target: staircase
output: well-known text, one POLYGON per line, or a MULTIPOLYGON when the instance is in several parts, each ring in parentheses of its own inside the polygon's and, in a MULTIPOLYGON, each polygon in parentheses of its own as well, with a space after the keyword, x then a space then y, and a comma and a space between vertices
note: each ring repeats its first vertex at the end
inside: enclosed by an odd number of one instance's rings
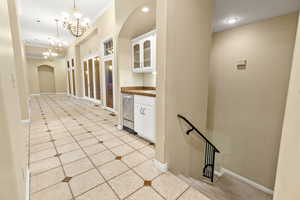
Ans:
POLYGON ((204 177, 208 178, 211 182, 212 184, 214 181, 215 163, 215 154, 220 152, 197 128, 191 123, 188 119, 181 115, 177 115, 179 119, 183 120, 186 123, 190 126, 190 129, 187 130, 186 134, 189 135, 193 132, 195 132, 204 139, 205 143, 205 146, 204 167, 202 172, 204 177))

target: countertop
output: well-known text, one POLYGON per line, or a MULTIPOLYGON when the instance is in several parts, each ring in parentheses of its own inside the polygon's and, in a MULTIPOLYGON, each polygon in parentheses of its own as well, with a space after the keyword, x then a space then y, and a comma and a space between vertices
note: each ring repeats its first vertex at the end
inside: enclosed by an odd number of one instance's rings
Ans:
POLYGON ((152 97, 156 97, 156 88, 154 87, 122 87, 121 89, 121 93, 130 94, 146 96, 152 97))

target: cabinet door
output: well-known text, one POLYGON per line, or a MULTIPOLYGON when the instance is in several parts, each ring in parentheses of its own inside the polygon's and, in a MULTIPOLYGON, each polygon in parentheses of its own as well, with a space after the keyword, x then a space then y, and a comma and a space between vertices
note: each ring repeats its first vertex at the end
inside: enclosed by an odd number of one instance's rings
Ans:
POLYGON ((153 47, 152 42, 152 37, 149 37, 144 40, 143 40, 142 44, 143 52, 143 67, 146 68, 152 68, 152 55, 153 54, 152 50, 153 52, 152 45, 153 47))
POLYGON ((139 104, 135 103, 134 106, 134 129, 136 133, 137 131, 138 135, 142 136, 143 134, 143 120, 144 120, 141 110, 141 104, 139 104))
POLYGON ((151 105, 142 105, 141 108, 141 113, 143 120, 143 131, 141 136, 154 143, 155 143, 155 110, 155 106, 151 105))
POLYGON ((141 52, 140 43, 133 43, 132 48, 132 52, 133 50, 132 54, 134 55, 132 55, 133 69, 134 71, 138 71, 141 70, 141 52))

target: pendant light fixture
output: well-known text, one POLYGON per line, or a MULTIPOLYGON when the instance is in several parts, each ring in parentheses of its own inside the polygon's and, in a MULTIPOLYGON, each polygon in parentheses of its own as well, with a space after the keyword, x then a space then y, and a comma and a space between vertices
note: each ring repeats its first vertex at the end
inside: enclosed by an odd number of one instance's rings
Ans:
POLYGON ((64 47, 65 45, 66 47, 66 43, 60 39, 59 29, 58 25, 59 21, 58 19, 55 19, 56 25, 56 37, 54 38, 49 38, 51 46, 52 46, 52 48, 58 51, 61 51, 64 47))
POLYGON ((73 36, 77 38, 82 36, 87 30, 89 28, 89 24, 90 22, 89 18, 83 18, 81 13, 80 13, 78 8, 76 6, 76 2, 77 1, 73 0, 73 9, 71 14, 65 13, 62 14, 62 19, 64 28, 66 28, 73 36))

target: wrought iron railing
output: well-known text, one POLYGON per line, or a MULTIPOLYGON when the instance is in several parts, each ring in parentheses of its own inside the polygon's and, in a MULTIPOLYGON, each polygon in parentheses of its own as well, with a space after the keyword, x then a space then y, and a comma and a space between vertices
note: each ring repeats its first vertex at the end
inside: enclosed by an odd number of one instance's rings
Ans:
POLYGON ((215 154, 220 152, 204 135, 187 119, 183 116, 182 115, 178 115, 178 117, 187 123, 191 128, 187 130, 186 134, 189 135, 193 131, 197 132, 205 141, 205 156, 203 172, 203 176, 210 179, 212 183, 214 182, 214 178, 215 162, 215 154))

